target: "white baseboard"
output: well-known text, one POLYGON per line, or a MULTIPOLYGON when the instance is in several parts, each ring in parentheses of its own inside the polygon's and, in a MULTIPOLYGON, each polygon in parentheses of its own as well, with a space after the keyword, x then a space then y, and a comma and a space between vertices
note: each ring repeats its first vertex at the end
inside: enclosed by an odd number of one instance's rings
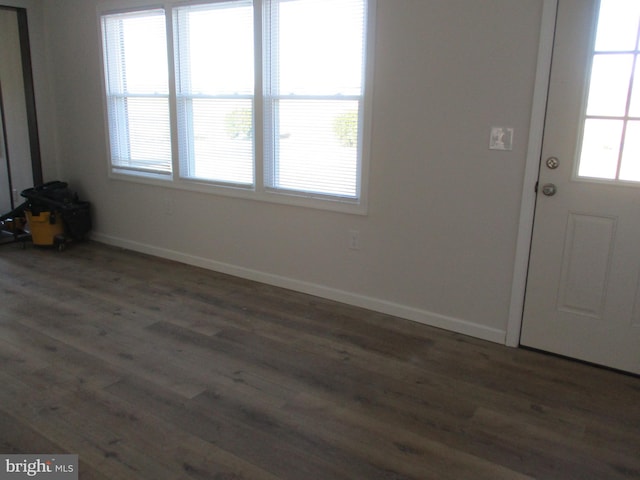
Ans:
POLYGON ((501 344, 505 344, 506 332, 457 318, 446 316, 404 305, 329 287, 271 274, 188 254, 99 233, 94 231, 90 238, 98 242, 187 264, 250 280, 296 291, 394 316, 450 331, 501 344))

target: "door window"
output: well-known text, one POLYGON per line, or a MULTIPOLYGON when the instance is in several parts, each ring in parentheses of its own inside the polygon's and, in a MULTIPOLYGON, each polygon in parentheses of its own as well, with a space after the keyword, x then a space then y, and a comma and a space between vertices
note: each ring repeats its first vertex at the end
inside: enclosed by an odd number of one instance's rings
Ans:
POLYGON ((640 182, 640 39, 640 3, 636 0, 601 0, 592 57, 589 87, 583 126, 578 172, 578 177, 618 181, 640 182))

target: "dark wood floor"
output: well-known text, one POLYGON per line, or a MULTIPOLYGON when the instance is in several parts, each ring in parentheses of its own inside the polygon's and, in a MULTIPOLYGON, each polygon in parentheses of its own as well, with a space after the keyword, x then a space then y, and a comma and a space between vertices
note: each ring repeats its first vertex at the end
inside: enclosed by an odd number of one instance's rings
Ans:
POLYGON ((329 301, 96 244, 73 244, 64 252, 5 244, 0 250, 0 453, 79 453, 81 479, 280 479, 303 480, 346 479, 640 479, 640 379, 539 353, 508 348, 329 301))

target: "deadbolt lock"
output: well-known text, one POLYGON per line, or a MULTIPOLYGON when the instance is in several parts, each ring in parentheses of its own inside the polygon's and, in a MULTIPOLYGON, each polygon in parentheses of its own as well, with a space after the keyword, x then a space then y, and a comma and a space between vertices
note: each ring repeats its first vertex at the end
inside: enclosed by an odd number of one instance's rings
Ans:
POLYGON ((557 169, 559 165, 559 159, 556 157, 552 157, 554 156, 550 157, 546 160, 546 166, 550 169, 557 169))

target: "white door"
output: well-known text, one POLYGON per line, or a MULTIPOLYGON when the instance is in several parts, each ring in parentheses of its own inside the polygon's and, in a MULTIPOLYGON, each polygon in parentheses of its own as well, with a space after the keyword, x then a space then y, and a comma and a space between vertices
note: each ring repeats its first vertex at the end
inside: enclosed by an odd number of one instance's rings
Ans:
POLYGON ((631 372, 640 373, 640 55, 638 44, 640 36, 640 0, 559 0, 538 193, 521 339, 523 345, 631 372))

